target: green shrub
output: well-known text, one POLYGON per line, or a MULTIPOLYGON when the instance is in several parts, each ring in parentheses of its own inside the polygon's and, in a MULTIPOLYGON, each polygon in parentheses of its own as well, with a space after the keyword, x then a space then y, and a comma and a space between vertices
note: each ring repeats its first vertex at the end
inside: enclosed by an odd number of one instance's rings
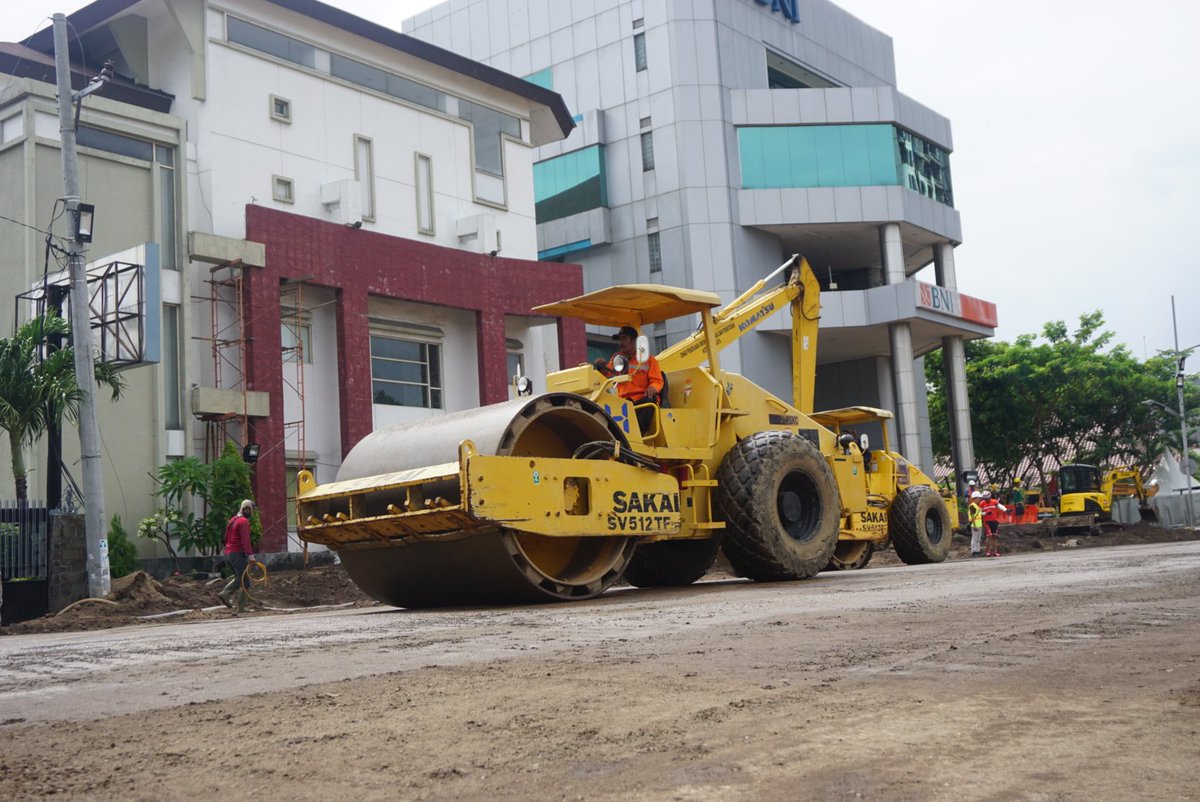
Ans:
POLYGON ((140 569, 136 546, 130 539, 123 526, 119 515, 113 515, 108 536, 108 547, 111 578, 120 578, 140 569))

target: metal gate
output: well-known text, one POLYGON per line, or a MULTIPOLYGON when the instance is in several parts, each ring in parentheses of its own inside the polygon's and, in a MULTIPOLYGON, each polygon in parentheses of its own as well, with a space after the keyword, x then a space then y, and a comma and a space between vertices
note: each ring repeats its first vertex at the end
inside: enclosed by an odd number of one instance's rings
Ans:
POLYGON ((48 571, 48 511, 44 504, 36 502, 20 502, 12 500, 0 500, 0 579, 6 582, 17 580, 46 580, 48 571))

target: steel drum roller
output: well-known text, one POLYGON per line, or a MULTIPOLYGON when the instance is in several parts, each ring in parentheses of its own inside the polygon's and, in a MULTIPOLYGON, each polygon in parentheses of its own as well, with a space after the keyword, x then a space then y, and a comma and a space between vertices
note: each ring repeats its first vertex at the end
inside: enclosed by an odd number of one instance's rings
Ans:
MULTIPOLYGON (((579 599, 598 595, 619 578, 632 556, 636 541, 626 537, 547 537, 491 526, 486 529, 397 544, 356 546, 339 550, 341 560, 353 581, 374 599, 399 607, 422 607, 579 599)), ((340 481, 457 461, 460 441, 471 440, 480 454, 501 456, 570 457, 581 444, 597 441, 617 441, 623 449, 628 445, 620 429, 594 402, 573 394, 554 393, 497 404, 373 432, 357 444, 346 457, 336 479, 340 481)))

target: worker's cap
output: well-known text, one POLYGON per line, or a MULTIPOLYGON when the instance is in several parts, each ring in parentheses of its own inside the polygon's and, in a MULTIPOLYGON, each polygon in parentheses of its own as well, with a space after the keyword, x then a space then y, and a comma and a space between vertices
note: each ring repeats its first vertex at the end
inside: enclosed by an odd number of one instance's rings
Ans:
POLYGON ((1015 478, 1013 481, 1014 485, 1018 485, 1022 483, 1020 478, 1015 478))
POLYGON ((242 501, 239 507, 239 511, 247 511, 245 510, 253 511, 255 506, 252 500, 247 499, 242 501))
POLYGON ((990 498, 993 496, 992 495, 991 491, 986 491, 986 490, 982 492, 982 497, 986 499, 986 498, 990 498))
POLYGON ((982 495, 979 491, 976 491, 972 492, 970 497, 973 499, 977 499, 982 497, 982 495))
POLYGON ((612 335, 612 340, 617 340, 623 337, 628 337, 635 340, 639 335, 637 330, 630 326, 622 326, 616 334, 612 335))

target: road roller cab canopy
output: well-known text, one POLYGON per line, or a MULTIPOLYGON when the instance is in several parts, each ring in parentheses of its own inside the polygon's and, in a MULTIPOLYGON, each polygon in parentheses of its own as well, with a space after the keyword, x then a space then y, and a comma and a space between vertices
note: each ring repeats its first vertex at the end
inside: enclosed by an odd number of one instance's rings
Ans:
POLYGON ((652 284, 631 284, 614 286, 569 299, 535 307, 533 311, 549 315, 572 317, 589 324, 618 327, 628 325, 639 329, 645 325, 705 311, 721 305, 720 296, 710 292, 652 284))

